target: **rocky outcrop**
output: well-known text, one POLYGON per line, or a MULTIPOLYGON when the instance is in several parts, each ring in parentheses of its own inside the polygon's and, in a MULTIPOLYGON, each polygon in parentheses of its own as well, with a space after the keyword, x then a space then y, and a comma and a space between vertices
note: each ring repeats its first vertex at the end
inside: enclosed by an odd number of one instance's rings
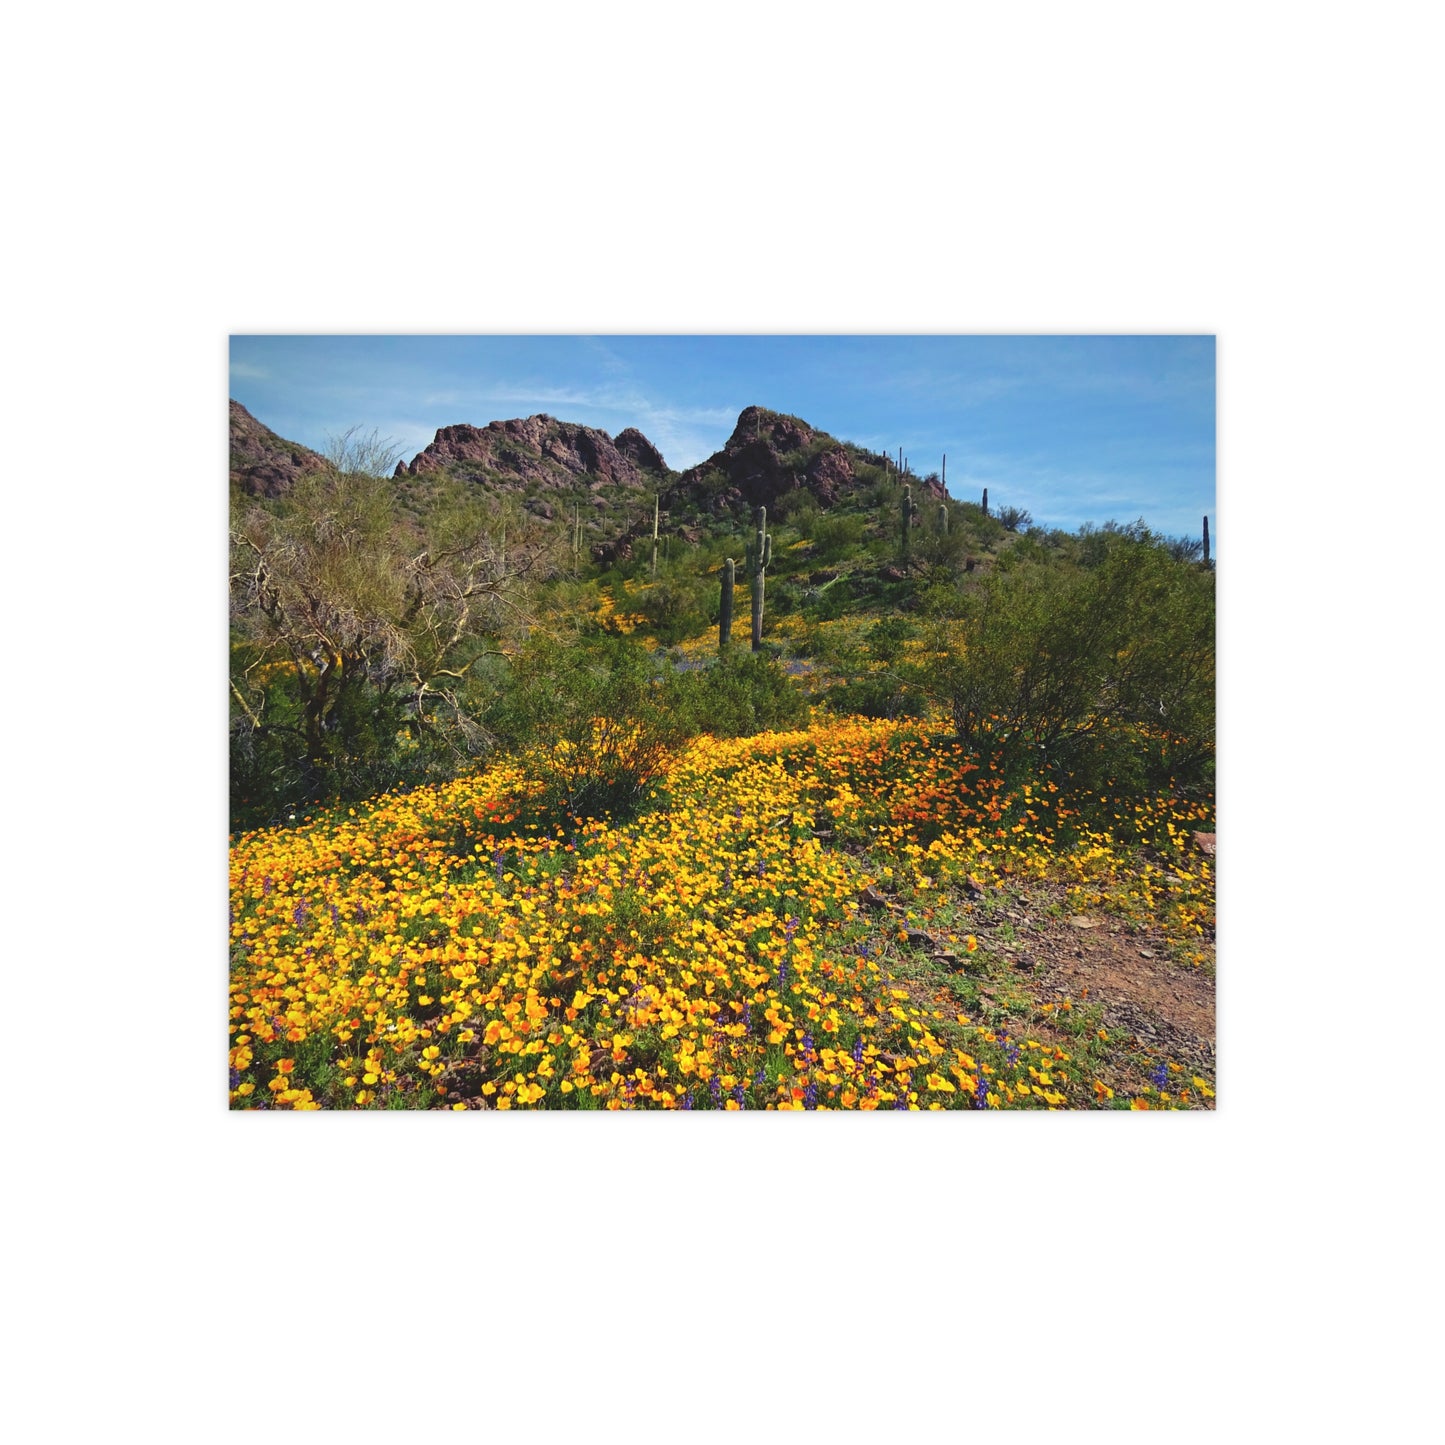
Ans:
POLYGON ((539 414, 527 418, 490 422, 485 428, 462 424, 439 428, 433 441, 408 464, 398 463, 396 475, 420 475, 446 467, 492 480, 573 492, 582 477, 593 491, 605 486, 639 489, 655 488, 657 476, 666 474, 665 462, 655 446, 633 427, 623 432, 616 442, 604 431, 539 414))
POLYGON ((667 469, 662 455, 646 436, 636 428, 628 427, 617 435, 614 444, 619 453, 633 461, 635 465, 645 471, 663 474, 667 469))
POLYGON ((230 477, 232 482, 251 495, 277 498, 287 494, 300 476, 315 472, 332 470, 331 464, 318 454, 296 443, 286 441, 254 418, 240 402, 230 399, 230 477))
POLYGON ((848 451, 826 433, 819 432, 801 419, 750 405, 741 412, 734 430, 723 449, 683 475, 676 490, 693 492, 714 512, 737 507, 774 506, 786 494, 800 490, 810 491, 824 508, 834 505, 856 480, 848 451))

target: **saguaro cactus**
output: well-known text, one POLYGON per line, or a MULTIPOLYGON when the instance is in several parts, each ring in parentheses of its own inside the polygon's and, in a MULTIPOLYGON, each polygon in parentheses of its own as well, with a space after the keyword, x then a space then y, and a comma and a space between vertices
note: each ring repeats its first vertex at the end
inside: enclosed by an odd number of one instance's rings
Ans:
POLYGON ((658 547, 660 495, 655 495, 654 504, 654 516, 652 538, 651 565, 651 580, 656 580, 658 547))
POLYGON ((1203 561, 1207 564, 1210 560, 1210 541, 1209 524, 1208 515, 1203 516, 1203 561))
POLYGON ((904 485, 900 504, 900 520, 901 556, 904 562, 908 561, 910 553, 911 531, 914 519, 918 513, 918 508, 912 497, 910 485, 904 485))
POLYGON ((761 651, 765 588, 765 572, 771 560, 772 538, 766 527, 766 506, 760 506, 757 515, 758 524, 754 542, 749 544, 747 551, 747 563, 751 578, 752 622, 752 651, 761 651))
POLYGON ((985 517, 989 516, 988 507, 988 490, 985 486, 983 490, 982 501, 982 512, 985 517))
POLYGON ((721 602, 719 632, 719 650, 724 651, 730 646, 733 615, 735 580, 735 560, 728 556, 724 564, 721 581, 721 602))
POLYGON ((946 488, 946 454, 943 454, 942 459, 941 484, 946 488))
POLYGON ((940 534, 947 535, 949 527, 949 516, 947 504, 941 503, 938 510, 937 517, 937 528, 940 534))

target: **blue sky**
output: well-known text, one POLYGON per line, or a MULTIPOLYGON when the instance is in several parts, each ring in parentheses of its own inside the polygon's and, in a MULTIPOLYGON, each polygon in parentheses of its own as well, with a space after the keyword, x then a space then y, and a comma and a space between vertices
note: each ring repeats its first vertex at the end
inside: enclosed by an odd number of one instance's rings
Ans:
POLYGON ((1215 536, 1215 344, 1212 336, 232 336, 229 393, 280 435, 316 448, 354 424, 395 439, 408 459, 429 442, 438 427, 544 413, 616 433, 635 425, 658 446, 670 466, 682 470, 722 447, 743 408, 754 403, 795 415, 841 438, 895 455, 900 445, 917 473, 938 470, 945 453, 950 494, 972 500, 988 487, 991 506, 1019 505, 1042 524, 1074 529, 1085 522, 1145 520, 1159 532, 1196 535, 1206 513, 1215 536))

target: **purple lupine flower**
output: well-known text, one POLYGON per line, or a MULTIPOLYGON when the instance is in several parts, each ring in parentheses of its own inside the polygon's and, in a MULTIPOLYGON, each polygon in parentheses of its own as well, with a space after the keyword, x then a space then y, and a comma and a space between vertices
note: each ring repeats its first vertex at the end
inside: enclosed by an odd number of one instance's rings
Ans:
POLYGON ((299 927, 304 923, 307 911, 306 901, 303 897, 297 903, 293 911, 293 924, 299 927))
POLYGON ((268 896, 273 890, 274 885, 271 877, 268 875, 263 878, 263 895, 268 896))
POLYGON ((785 935, 787 940, 791 941, 796 933, 800 923, 800 919, 795 916, 789 916, 785 922, 785 935))
POLYGON ((765 865, 764 860, 759 859, 756 866, 756 876, 761 880, 765 875, 765 865))
POLYGON ((1156 1089, 1164 1090, 1169 1081, 1169 1071, 1166 1063, 1162 1061, 1150 1074, 1150 1080, 1156 1089))
POLYGON ((982 1069, 980 1067, 975 1092, 975 1107, 979 1109, 987 1109, 987 1104, 988 1085, 982 1069))
POLYGON ((739 1082, 732 1091, 732 1095, 734 1099, 738 1104, 740 1109, 746 1109, 745 1096, 745 1091, 743 1085, 739 1082))
POLYGON ((709 1089, 713 1102, 715 1106, 720 1106, 722 1097, 721 1086, 716 1073, 709 1078, 709 1089))
POLYGON ((751 1033, 752 1027, 751 1002, 747 1001, 744 1008, 743 1020, 745 1031, 751 1033))
POLYGON ((761 1089, 765 1087, 766 1079, 764 1068, 760 1065, 756 1072, 753 1082, 754 1089, 761 1089))
POLYGON ((334 902, 330 904, 330 915, 333 925, 339 921, 339 909, 334 902))
POLYGON ((788 976, 788 965, 786 959, 779 962, 778 973, 778 987, 780 992, 786 988, 788 976))
POLYGON ((906 1111, 908 1108, 908 1102, 905 1093, 900 1092, 895 1098, 892 1108, 895 1110, 906 1111))
POLYGON ((817 1107, 817 1087, 816 1083, 810 1081, 806 1087, 803 1100, 805 1109, 814 1111, 817 1107))
POLYGON ((683 1097, 680 1106, 682 1110, 689 1111, 693 1110, 693 1090, 688 1090, 683 1097))
POLYGON ((855 1040, 851 1052, 851 1056, 855 1065, 861 1067, 863 1060, 863 1054, 864 1046, 861 1034, 855 1040))
POLYGON ((803 1037, 801 1046, 802 1050, 802 1059, 805 1064, 811 1063, 813 1056, 813 1041, 810 1033, 805 1033, 803 1037))

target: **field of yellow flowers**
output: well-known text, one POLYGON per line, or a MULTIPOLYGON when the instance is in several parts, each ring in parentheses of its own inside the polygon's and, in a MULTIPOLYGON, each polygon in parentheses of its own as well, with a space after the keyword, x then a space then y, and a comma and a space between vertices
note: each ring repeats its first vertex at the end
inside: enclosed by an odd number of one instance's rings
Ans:
POLYGON ((300 826, 233 835, 230 868, 230 1097, 233 1108, 706 1109, 1208 1108, 1213 1082, 1173 1064, 1127 1097, 1101 1081, 1101 1044, 1019 1021, 1007 1030, 970 1012, 967 980, 983 956, 969 927, 975 912, 1028 880, 1053 880, 1075 909, 1100 908, 1149 921, 1169 938, 1182 968, 1199 965, 1213 900, 1208 866, 1184 856, 1189 830, 1211 826, 1207 804, 1172 797, 1076 810, 1046 781, 1011 790, 957 747, 914 722, 846 720, 737 740, 698 739, 656 780, 648 809, 626 824, 587 820, 564 830, 535 820, 541 760, 507 762, 460 780, 330 812, 300 826), (905 966, 922 920, 942 942, 932 971, 905 966))

